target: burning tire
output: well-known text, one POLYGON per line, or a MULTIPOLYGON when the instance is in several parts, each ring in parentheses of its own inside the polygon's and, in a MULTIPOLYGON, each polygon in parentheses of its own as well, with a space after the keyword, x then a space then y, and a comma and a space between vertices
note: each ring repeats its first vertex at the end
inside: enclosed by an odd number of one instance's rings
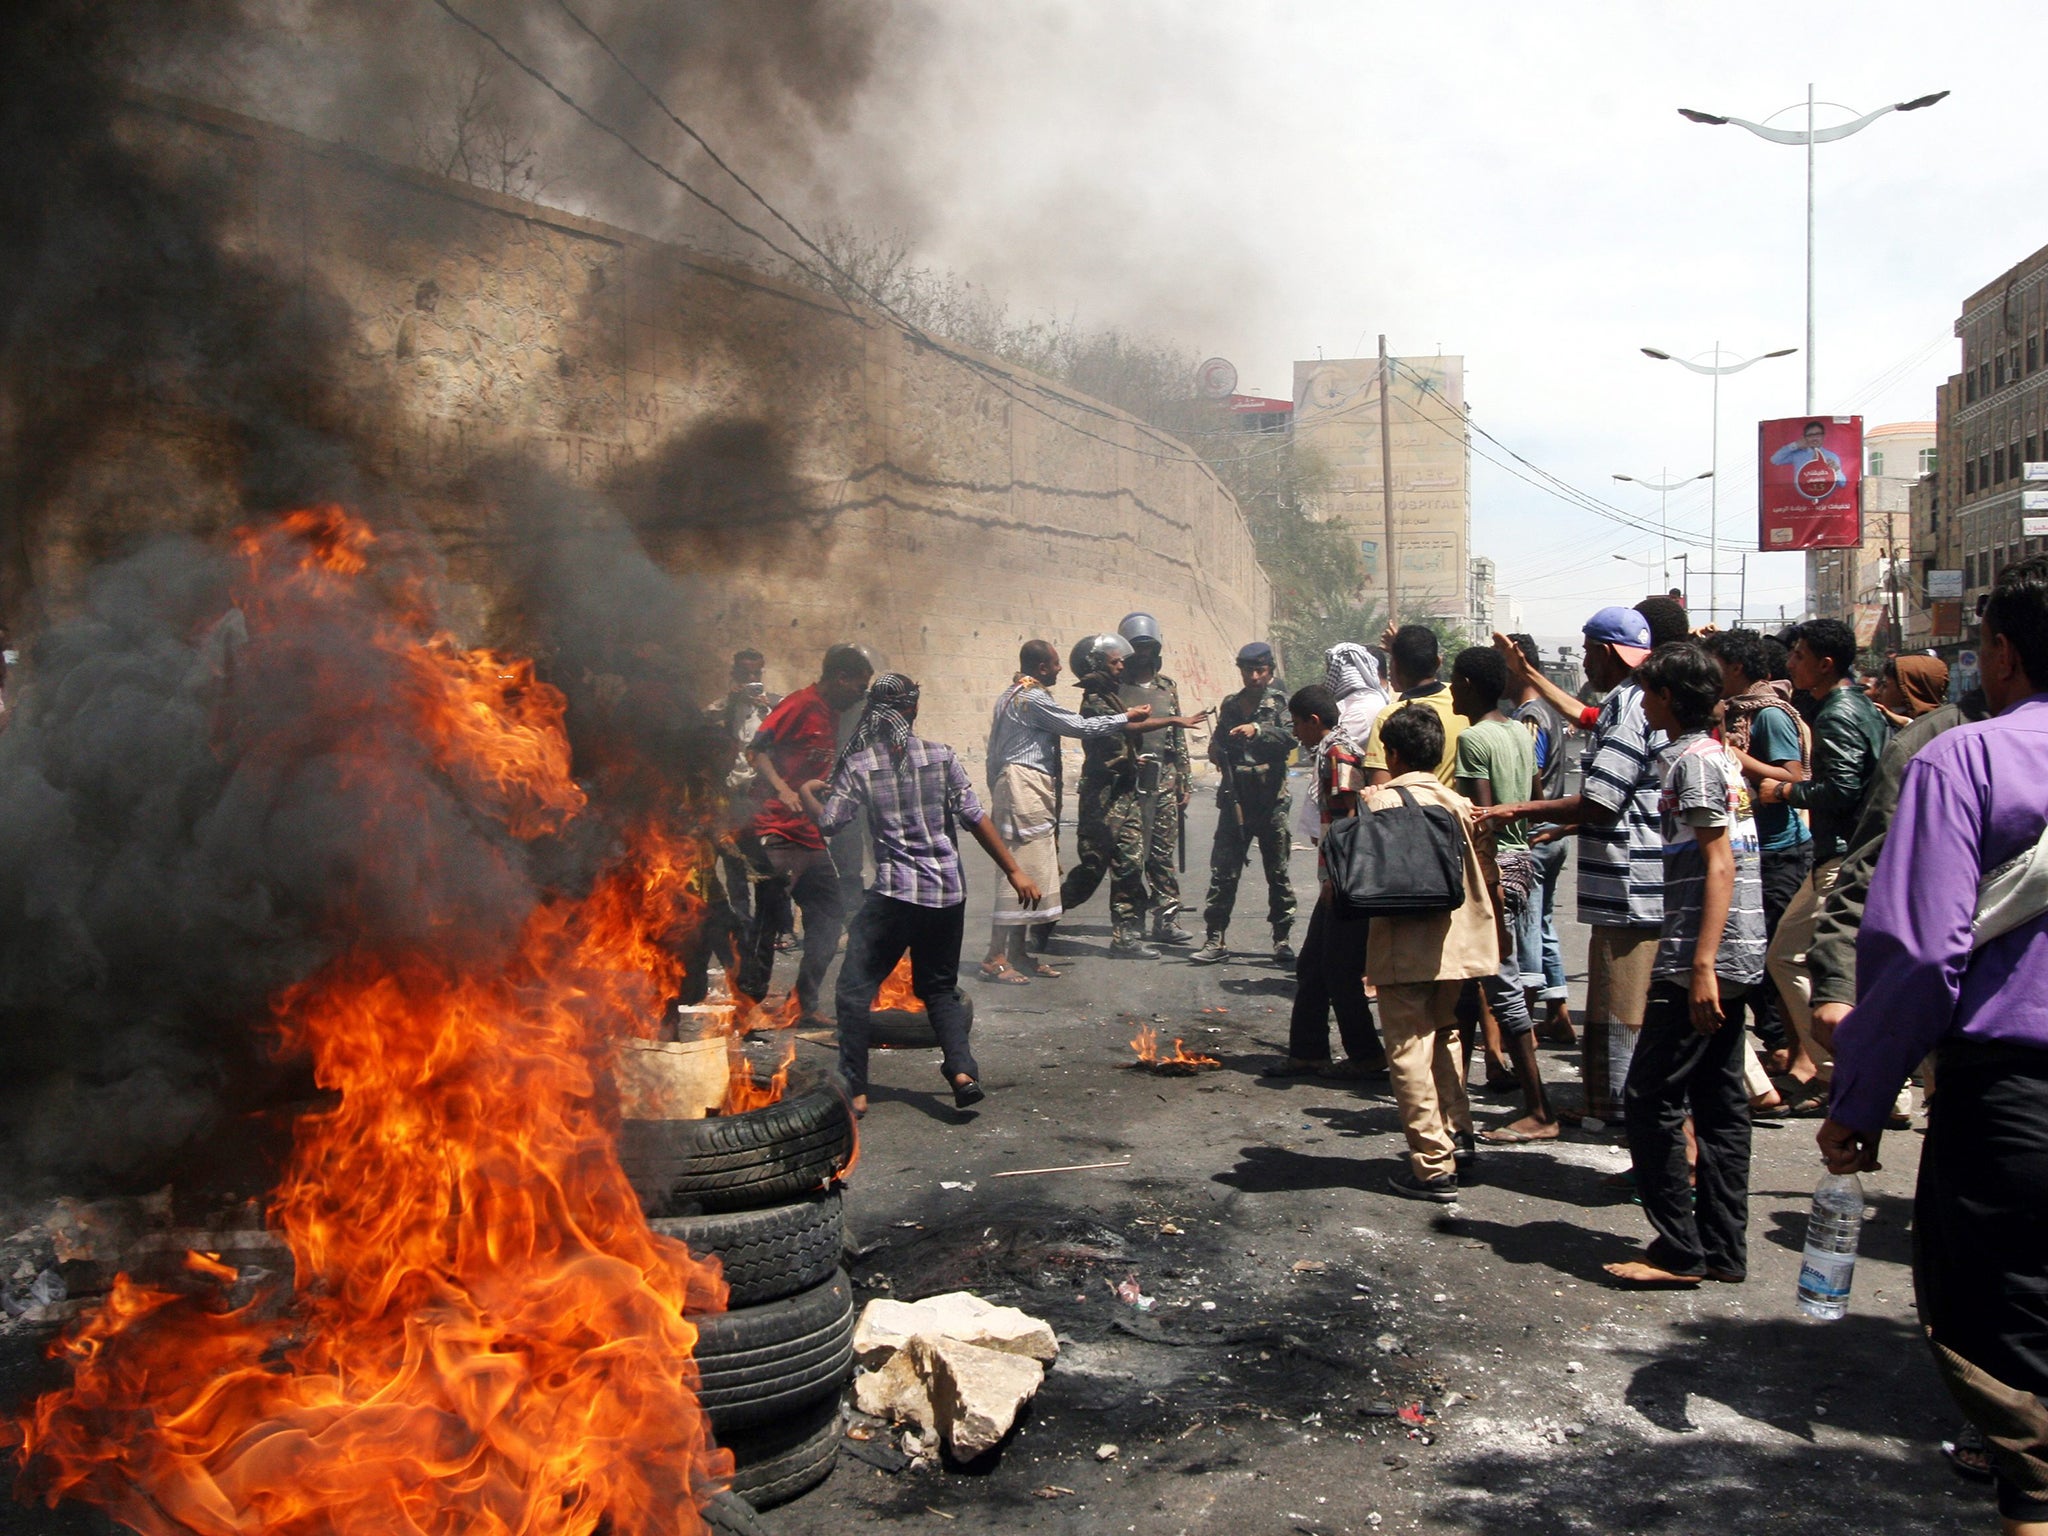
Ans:
POLYGON ((742 1213, 653 1219, 650 1224, 657 1233, 686 1242, 693 1255, 716 1255, 722 1262, 731 1308, 753 1307, 811 1289, 828 1279, 837 1267, 844 1240, 844 1205, 838 1192, 827 1192, 804 1200, 742 1213))
MULTIPOLYGON (((939 1043, 926 1010, 878 1009, 869 1013, 869 1037, 871 1046, 888 1049, 936 1049, 939 1043)), ((972 996, 962 991, 960 995, 967 1023, 971 1026, 975 1014, 972 996)))
POLYGON ((851 1281, 841 1270, 823 1284, 776 1302, 696 1318, 699 1335, 694 1355, 699 1374, 698 1399, 719 1437, 760 1426, 837 1394, 851 1368, 855 1312, 851 1281))
POLYGON ((618 1148, 621 1162, 649 1217, 666 1217, 752 1210, 808 1196, 850 1165, 855 1149, 854 1122, 846 1100, 835 1084, 820 1074, 793 1072, 784 1098, 775 1104, 739 1114, 691 1120, 623 1120, 618 1148))
POLYGON ((731 1489, 756 1509, 772 1508, 801 1496, 824 1481, 834 1469, 844 1429, 843 1407, 836 1394, 830 1401, 793 1417, 786 1425, 733 1436, 723 1442, 734 1453, 737 1465, 731 1489))

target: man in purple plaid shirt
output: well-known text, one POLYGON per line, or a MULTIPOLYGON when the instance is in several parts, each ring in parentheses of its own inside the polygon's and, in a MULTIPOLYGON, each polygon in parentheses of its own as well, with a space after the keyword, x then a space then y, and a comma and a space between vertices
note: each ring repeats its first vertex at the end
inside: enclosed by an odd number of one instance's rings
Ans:
POLYGON ((963 822, 1000 868, 1026 908, 1035 908, 1042 896, 994 832, 953 749, 912 735, 918 700, 918 685, 898 673, 874 679, 865 713, 835 764, 830 783, 815 779, 799 787, 802 800, 819 829, 829 836, 867 809, 877 876, 852 924, 836 991, 841 1072, 857 1115, 867 1110, 868 1016, 877 990, 908 949, 911 959, 913 992, 925 1005, 942 1051, 942 1071, 953 1090, 956 1106, 965 1109, 985 1097, 969 1045, 969 1024, 957 982, 964 927, 965 880, 955 840, 955 825, 963 822))

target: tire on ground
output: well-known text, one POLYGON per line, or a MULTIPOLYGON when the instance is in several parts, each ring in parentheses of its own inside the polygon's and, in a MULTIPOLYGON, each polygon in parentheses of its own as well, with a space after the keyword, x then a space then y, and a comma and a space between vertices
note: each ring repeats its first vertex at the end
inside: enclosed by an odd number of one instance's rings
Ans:
MULTIPOLYGON (((870 1046, 893 1049, 932 1049, 938 1046, 937 1036, 931 1024, 928 1012, 921 1010, 888 1009, 871 1011, 869 1015, 870 1046)), ((974 1018, 974 1000, 964 990, 960 993, 967 1023, 971 1026, 974 1018)))
POLYGON ((824 1283, 783 1300, 694 1319, 699 1333, 694 1355, 699 1374, 698 1400, 720 1438, 768 1423, 836 1395, 851 1370, 855 1311, 851 1282, 841 1270, 824 1283))
POLYGON ((753 1211, 711 1215, 653 1218, 650 1223, 655 1232, 684 1242, 694 1255, 718 1257, 730 1292, 728 1308, 746 1308, 774 1301, 820 1285, 837 1269, 844 1241, 843 1197, 830 1191, 788 1203, 753 1211))
POLYGON ((706 1528, 715 1536, 767 1536, 767 1528, 757 1519, 754 1507, 735 1491, 714 1495, 699 1511, 706 1528))
POLYGON ((690 1120, 623 1120, 618 1146, 622 1166, 649 1217, 752 1210, 804 1197, 822 1188, 853 1160, 855 1127, 847 1102, 835 1083, 818 1072, 792 1072, 784 1098, 775 1104, 741 1114, 690 1120))
POLYGON ((813 1408, 790 1416, 786 1423, 732 1436, 723 1442, 735 1454, 736 1470, 731 1488, 756 1509, 772 1508, 795 1499, 824 1481, 834 1468, 844 1430, 844 1410, 838 1394, 813 1408))

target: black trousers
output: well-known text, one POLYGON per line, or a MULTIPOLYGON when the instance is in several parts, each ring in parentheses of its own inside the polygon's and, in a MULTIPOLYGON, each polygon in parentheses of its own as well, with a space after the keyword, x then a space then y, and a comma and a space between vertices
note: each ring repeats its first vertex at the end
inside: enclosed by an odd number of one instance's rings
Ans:
POLYGON ((791 928, 791 901, 803 913, 804 945, 794 988, 804 1015, 818 1014, 824 976, 837 952, 844 911, 840 876, 829 851, 764 839, 760 855, 773 877, 758 883, 753 920, 747 935, 738 991, 758 1002, 767 993, 773 978, 776 939, 791 928))
POLYGON ((869 1013, 876 991, 908 950, 911 958, 913 992, 925 1005, 942 1051, 941 1070, 950 1086, 955 1075, 980 1076, 969 1046, 970 1025, 957 981, 963 936, 964 902, 941 908, 919 906, 869 890, 854 917, 836 989, 840 1070, 849 1094, 866 1094, 869 1051, 869 1013))
MULTIPOLYGON (((1767 938, 1774 937, 1785 910, 1812 869, 1814 845, 1810 839, 1788 849, 1763 851, 1760 856, 1761 887, 1767 938)), ((1795 1045, 1774 983, 1768 975, 1752 989, 1750 997, 1751 1024, 1767 1050, 1789 1049, 1795 1045)))
POLYGON ((1919 1311, 1945 1383, 1966 1415, 1983 1431, 1990 1446, 2002 1515, 2014 1521, 2048 1521, 2048 1050, 1956 1037, 1940 1047, 1914 1205, 1914 1274, 1919 1311))
POLYGON ((1290 1021, 1289 1055, 1297 1060, 1329 1061, 1329 1014, 1334 1011, 1346 1058, 1360 1062, 1385 1059, 1364 989, 1369 918, 1338 917, 1327 899, 1319 899, 1313 909, 1306 936, 1296 958, 1296 989, 1290 1021))
POLYGON ((1653 981, 1643 1025, 1628 1070, 1623 1114, 1640 1200, 1656 1234, 1648 1252, 1649 1261, 1675 1274, 1746 1276, 1746 1234, 1752 1130, 1739 1053, 1747 1048, 1744 1028, 1745 988, 1721 983, 1723 1023, 1712 1035, 1701 1035, 1691 1026, 1688 988, 1672 980, 1653 981), (1683 1122, 1690 1112, 1698 1146, 1693 1188, 1689 1189, 1683 1122))

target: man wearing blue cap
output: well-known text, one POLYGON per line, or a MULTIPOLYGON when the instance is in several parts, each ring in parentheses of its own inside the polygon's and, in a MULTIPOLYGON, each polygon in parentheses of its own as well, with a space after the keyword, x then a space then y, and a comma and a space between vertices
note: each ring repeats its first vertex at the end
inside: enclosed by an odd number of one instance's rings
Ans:
POLYGON ((1244 687, 1221 703, 1207 754, 1221 769, 1218 825, 1212 847, 1211 880, 1204 908, 1206 941, 1191 959, 1209 965, 1229 957, 1225 941, 1241 874, 1256 839, 1269 891, 1268 914, 1276 961, 1290 965, 1296 956, 1289 941, 1295 906, 1288 864, 1291 842, 1286 768, 1295 746, 1286 692, 1277 684, 1275 656, 1270 644, 1258 640, 1242 647, 1236 659, 1244 687))
MULTIPOLYGON (((1580 795, 1484 809, 1481 820, 1497 823, 1525 817, 1577 828, 1579 839, 1579 918, 1592 929, 1588 960, 1588 989, 1581 1045, 1587 1116, 1616 1119, 1634 1041, 1643 1024, 1663 918, 1663 840, 1659 806, 1661 775, 1658 759, 1667 738, 1649 727, 1633 672, 1660 640, 1684 638, 1683 613, 1673 620, 1677 633, 1658 636, 1641 610, 1615 606, 1600 609, 1584 626, 1587 679, 1596 687, 1612 690, 1597 713, 1584 763, 1580 795)), ((1533 670, 1516 653, 1509 666, 1526 678, 1533 670)))

